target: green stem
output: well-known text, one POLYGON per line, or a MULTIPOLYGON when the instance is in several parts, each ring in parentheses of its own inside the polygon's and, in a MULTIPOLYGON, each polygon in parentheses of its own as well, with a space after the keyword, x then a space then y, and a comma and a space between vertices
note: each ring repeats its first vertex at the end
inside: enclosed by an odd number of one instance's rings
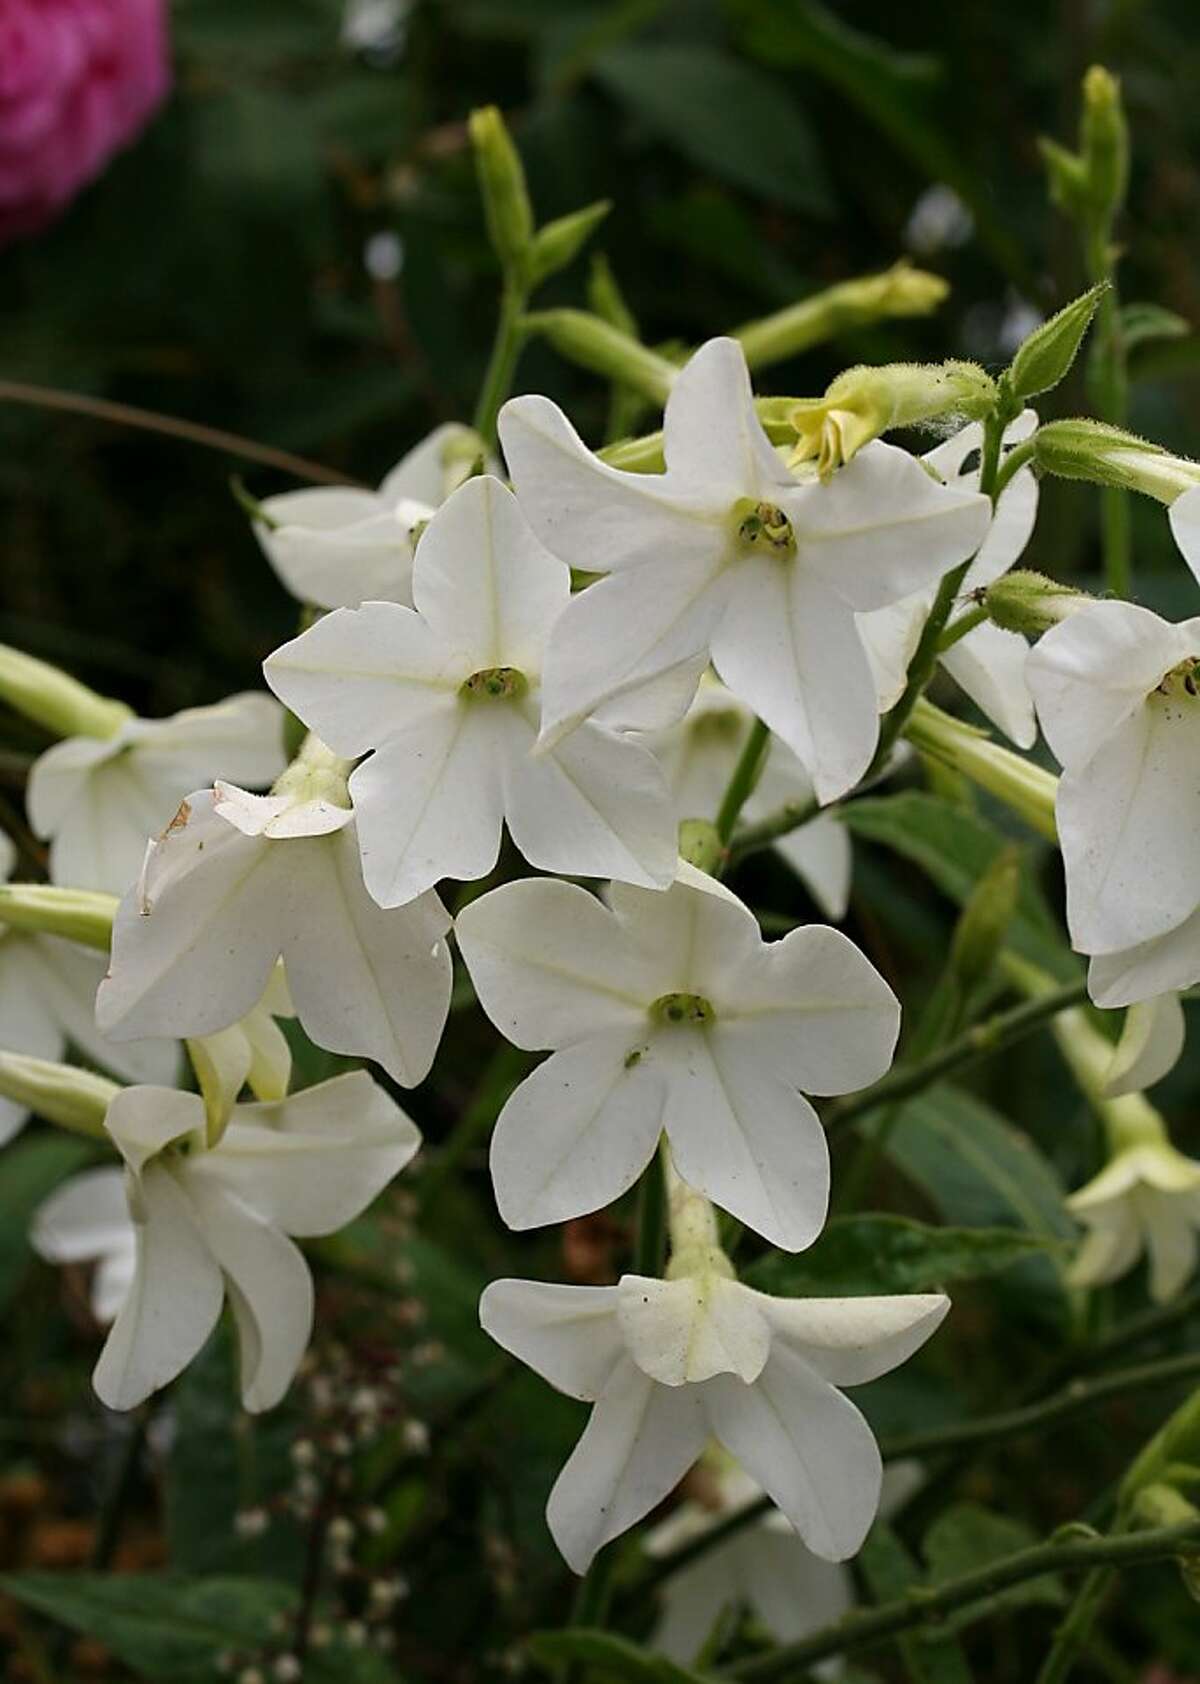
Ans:
POLYGON ((731 1667, 729 1676, 755 1684, 768 1684, 822 1659, 884 1641, 907 1629, 931 1623, 949 1612, 993 1596, 1004 1589, 1050 1573, 1081 1569, 1114 1568, 1176 1557, 1200 1543, 1200 1520, 1121 1535, 1074 1538, 1037 1544, 934 1587, 917 1587, 889 1604, 853 1611, 835 1624, 805 1638, 731 1667))
POLYGON ((821 810, 814 798, 804 802, 787 803, 756 824, 747 826, 739 833, 728 849, 727 866, 736 864, 749 855, 767 848, 781 837, 801 827, 815 817, 821 810))
POLYGON ((891 1105, 908 1098, 940 1080, 1002 1050, 1062 1012, 1078 1005, 1087 998, 1086 983, 1081 980, 1057 987, 1053 992, 1022 1002, 975 1025, 929 1057, 910 1066, 898 1065, 874 1086, 829 1106, 822 1119, 829 1132, 840 1128, 885 1104, 891 1105))
POLYGON ((990 616, 986 604, 978 603, 963 613, 945 628, 938 642, 937 651, 939 656, 952 647, 978 626, 988 620, 990 616))
POLYGON ((498 413, 510 393, 521 347, 525 337, 522 321, 528 300, 528 290, 511 276, 506 278, 502 292, 499 319, 488 366, 475 411, 474 428, 490 449, 495 447, 497 436, 496 428, 498 413))
POLYGON ((1115 1569, 1108 1565, 1095 1568, 1087 1574, 1055 1636, 1051 1649, 1037 1677, 1037 1684, 1062 1684, 1085 1646, 1102 1603, 1115 1577, 1115 1569))
POLYGON ((723 845, 728 845, 743 807, 752 792, 768 747, 770 732, 765 723, 756 718, 730 778, 715 821, 718 837, 723 845))
POLYGON ((129 1422, 124 1443, 99 1515, 90 1565, 93 1571, 103 1571, 111 1565, 119 1540, 126 1509, 135 1484, 138 1465, 145 1442, 152 1407, 146 1404, 129 1422))
MULTIPOLYGON (((1085 242, 1085 261, 1090 283, 1109 282, 1097 308, 1091 369, 1094 400, 1101 419, 1119 427, 1128 419, 1128 376, 1109 224, 1092 228, 1085 242)), ((1102 490, 1101 519, 1102 552, 1107 589, 1117 596, 1129 598, 1132 587, 1132 550, 1129 493, 1111 485, 1102 490)))
POLYGON ((662 1271, 666 1246, 666 1198, 665 1175, 661 1152, 655 1152, 643 1175, 639 1190, 638 1224, 634 1258, 634 1273, 658 1279, 662 1271))
POLYGON ((1035 456, 1037 447, 1036 432, 1018 444, 1005 455, 998 466, 995 479, 994 497, 997 503, 1003 492, 1019 470, 1035 456))
POLYGON ((505 1043, 497 1048, 485 1069, 477 1091, 444 1144, 439 1155, 421 1179, 418 1198, 422 1215, 427 1215, 472 1150, 486 1138, 506 1100, 520 1081, 526 1069, 526 1057, 517 1049, 505 1043))

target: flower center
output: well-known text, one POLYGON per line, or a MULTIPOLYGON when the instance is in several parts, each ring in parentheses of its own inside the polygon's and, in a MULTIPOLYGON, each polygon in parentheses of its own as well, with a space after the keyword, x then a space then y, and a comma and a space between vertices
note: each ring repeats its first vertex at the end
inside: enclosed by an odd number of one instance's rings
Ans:
POLYGON ((1200 658, 1191 656, 1166 673, 1156 689, 1156 694, 1178 703, 1200 698, 1200 658))
POLYGON ((790 558, 795 552, 796 544, 792 524, 787 515, 776 505, 751 499, 743 499, 734 505, 732 517, 738 548, 744 553, 766 555, 782 559, 790 558))
POLYGON ((662 996, 653 1002, 649 1009, 650 1016, 658 1022, 669 1025, 682 1025, 705 1026, 715 1021, 716 1014, 710 1002, 700 995, 686 992, 674 992, 662 996))
POLYGON ((497 667, 478 671, 465 680, 460 687, 460 695, 467 699, 509 700, 520 698, 528 691, 528 681, 523 672, 514 667, 497 667))

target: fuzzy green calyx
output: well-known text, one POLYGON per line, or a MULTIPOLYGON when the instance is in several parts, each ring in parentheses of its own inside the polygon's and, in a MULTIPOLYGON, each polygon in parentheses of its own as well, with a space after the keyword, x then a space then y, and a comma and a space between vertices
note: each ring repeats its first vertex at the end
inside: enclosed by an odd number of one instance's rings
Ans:
POLYGON ((793 466, 815 459, 820 479, 825 482, 868 443, 893 428, 922 424, 946 416, 962 422, 986 417, 994 411, 999 397, 995 381, 978 364, 954 360, 938 364, 898 364, 853 367, 836 377, 822 397, 793 403, 788 418, 797 436, 791 460, 793 466))
POLYGON ((523 672, 514 667, 501 666, 477 671, 465 680, 460 687, 459 693, 465 700, 514 700, 523 697, 528 692, 528 681, 523 672))
POLYGON ((649 1009, 650 1016, 662 1024, 677 1026, 706 1026, 716 1020, 715 1010, 707 999, 697 994, 685 992, 673 992, 662 996, 653 1002, 649 1009))

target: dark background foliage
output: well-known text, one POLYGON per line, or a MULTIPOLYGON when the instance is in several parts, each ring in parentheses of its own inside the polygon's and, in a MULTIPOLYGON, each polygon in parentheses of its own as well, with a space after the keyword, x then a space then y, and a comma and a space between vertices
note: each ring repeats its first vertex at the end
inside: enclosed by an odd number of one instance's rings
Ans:
MULTIPOLYGON (((1122 291, 1200 323, 1199 39, 1191 0, 1006 0, 1005 5, 877 0, 415 0, 389 43, 358 53, 341 43, 342 0, 179 0, 173 9, 177 88, 147 134, 44 235, 0 254, 0 377, 102 396, 233 430, 372 482, 438 420, 469 417, 489 348, 498 293, 464 124, 471 107, 495 101, 511 119, 541 221, 607 197, 615 207, 597 236, 648 342, 684 345, 908 253, 952 282, 951 298, 933 318, 866 329, 770 371, 769 390, 809 395, 851 361, 963 355, 1001 366, 1032 311, 1048 312, 1083 287, 1073 234, 1047 202, 1037 136, 1074 140, 1081 72, 1097 59, 1121 75, 1135 142, 1122 291), (933 252, 912 250, 913 207, 933 183, 950 184, 971 213, 971 233, 933 252)), ((23 1222, 39 1196, 89 1149, 34 1133, 3 1158, 0 1299, 13 1334, 0 1366, 9 1400, 0 1491, 0 1544, 7 1567, 162 1566, 188 1577, 180 1585, 130 1591, 135 1614, 94 1613, 87 1580, 26 1583, 22 1601, 98 1639, 144 1678, 210 1677, 215 1653, 287 1646, 270 1624, 278 1578, 299 1586, 311 1528, 278 1507, 295 1484, 292 1441, 341 1433, 356 1390, 372 1385, 393 1402, 337 1502, 386 1516, 335 1610, 342 1622, 361 1608, 368 1579, 401 1569, 412 1582, 394 1663, 337 1643, 305 1678, 498 1678, 522 1633, 563 1618, 569 1590, 541 1520, 545 1493, 582 1413, 500 1359, 475 1328, 475 1297, 487 1276, 511 1270, 598 1279, 621 1264, 627 1211, 556 1237, 504 1242, 482 1176, 422 1183, 425 1217, 414 1231, 406 1195, 326 1251, 318 1379, 271 1420, 253 1427, 230 1408, 229 1351, 213 1347, 151 1428, 151 1458, 90 1400, 84 1376, 95 1342, 80 1290, 27 1259, 23 1222), (238 1537, 233 1514, 264 1503, 273 1517, 263 1538, 238 1537), (402 1434, 406 1417, 432 1426, 428 1459, 402 1434)), ((294 630, 296 609, 269 574, 228 487, 235 470, 261 495, 293 482, 176 440, 0 402, 0 635, 156 715, 254 683, 260 658, 294 630)), ((1056 1173, 1075 1186, 1092 1163, 1084 1113, 1044 1037, 975 1082, 969 1154, 958 1159, 933 1101, 906 1121, 875 1192, 878 1204, 932 1220, 1055 1229, 1056 1173), (1041 1144, 1033 1168, 989 1099, 1041 1144)), ((1078 1327, 1043 1258, 956 1293, 955 1334, 925 1363, 870 1391, 869 1412, 884 1433, 910 1431, 1005 1402, 1078 1327)), ((856 855, 855 933, 913 998, 929 985, 961 890, 936 810, 908 816, 900 860, 865 820, 856 855)), ((984 1459, 953 1490, 1042 1533, 1087 1509, 1166 1408, 1151 1398, 984 1459)), ((1113 1650, 1086 1676, 1135 1681, 1149 1655, 1200 1670, 1194 1615, 1170 1571, 1130 1579, 1113 1650)), ((459 1019, 430 1086, 411 1105, 436 1143, 471 1100, 485 1121, 524 1067, 471 1017, 459 1019)), ((1132 425, 1178 450, 1195 450, 1200 406, 1200 337, 1184 336, 1137 352, 1132 425)), ((1097 503, 1085 489, 1050 485, 1030 562, 1065 578, 1095 573, 1097 503)), ((1005 1684, 1030 1675, 1053 1619, 1044 1607, 966 1642, 977 1680, 1005 1684)), ((15 1680, 121 1670, 12 1610, 6 1616, 15 1680)), ((1188 612, 1190 584, 1153 505, 1135 509, 1138 593, 1164 609, 1188 612)), ((531 344, 517 386, 549 392, 598 436, 606 407, 604 385, 531 344)), ((1186 1145, 1199 1082, 1194 1058, 1160 1091, 1186 1145)), ((757 865, 748 879, 764 904, 796 915, 800 891, 777 870, 757 865)), ((547 286, 543 302, 582 302, 587 256, 547 286)), ((1140 1281, 1099 1299, 1099 1325, 1139 1310, 1140 1281)), ((42 746, 32 729, 6 718, 2 740, 15 751, 42 746)), ((1053 397, 1060 414, 1084 406, 1081 375, 1053 397)), ((896 1655, 881 1655, 874 1677, 903 1677, 896 1655)))

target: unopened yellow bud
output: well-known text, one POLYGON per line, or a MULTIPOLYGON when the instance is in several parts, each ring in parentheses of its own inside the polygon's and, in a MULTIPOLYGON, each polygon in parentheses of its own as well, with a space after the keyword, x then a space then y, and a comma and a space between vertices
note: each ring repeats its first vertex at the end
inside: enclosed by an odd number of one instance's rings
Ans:
POLYGON ((777 362, 827 340, 848 329, 885 318, 925 315, 937 307, 949 293, 949 285, 939 276, 916 268, 903 259, 887 271, 842 282, 736 330, 734 336, 740 341, 749 367, 755 369, 777 362))
POLYGON ((521 160, 499 109, 493 105, 472 111, 469 120, 469 131, 474 148, 480 185, 491 244, 506 271, 523 270, 529 262, 534 232, 534 218, 521 160))
POLYGON ((105 952, 109 951, 113 921, 119 903, 117 897, 100 892, 86 891, 41 884, 15 883, 0 885, 0 926, 59 936, 105 952))
POLYGON ((940 364, 893 364, 876 367, 862 366, 845 371, 833 381, 822 398, 793 403, 788 418, 798 438, 792 457, 793 465, 816 459, 819 476, 824 479, 850 460, 864 445, 888 430, 946 419, 961 423, 991 414, 998 399, 996 384, 982 368, 970 362, 953 361, 940 364))
POLYGON ((1129 156, 1128 128, 1122 105, 1119 80, 1101 65, 1094 65, 1086 73, 1083 82, 1083 109, 1080 128, 1081 158, 1087 182, 1088 199, 1095 215, 1110 223, 1123 205, 1128 184, 1129 156))

